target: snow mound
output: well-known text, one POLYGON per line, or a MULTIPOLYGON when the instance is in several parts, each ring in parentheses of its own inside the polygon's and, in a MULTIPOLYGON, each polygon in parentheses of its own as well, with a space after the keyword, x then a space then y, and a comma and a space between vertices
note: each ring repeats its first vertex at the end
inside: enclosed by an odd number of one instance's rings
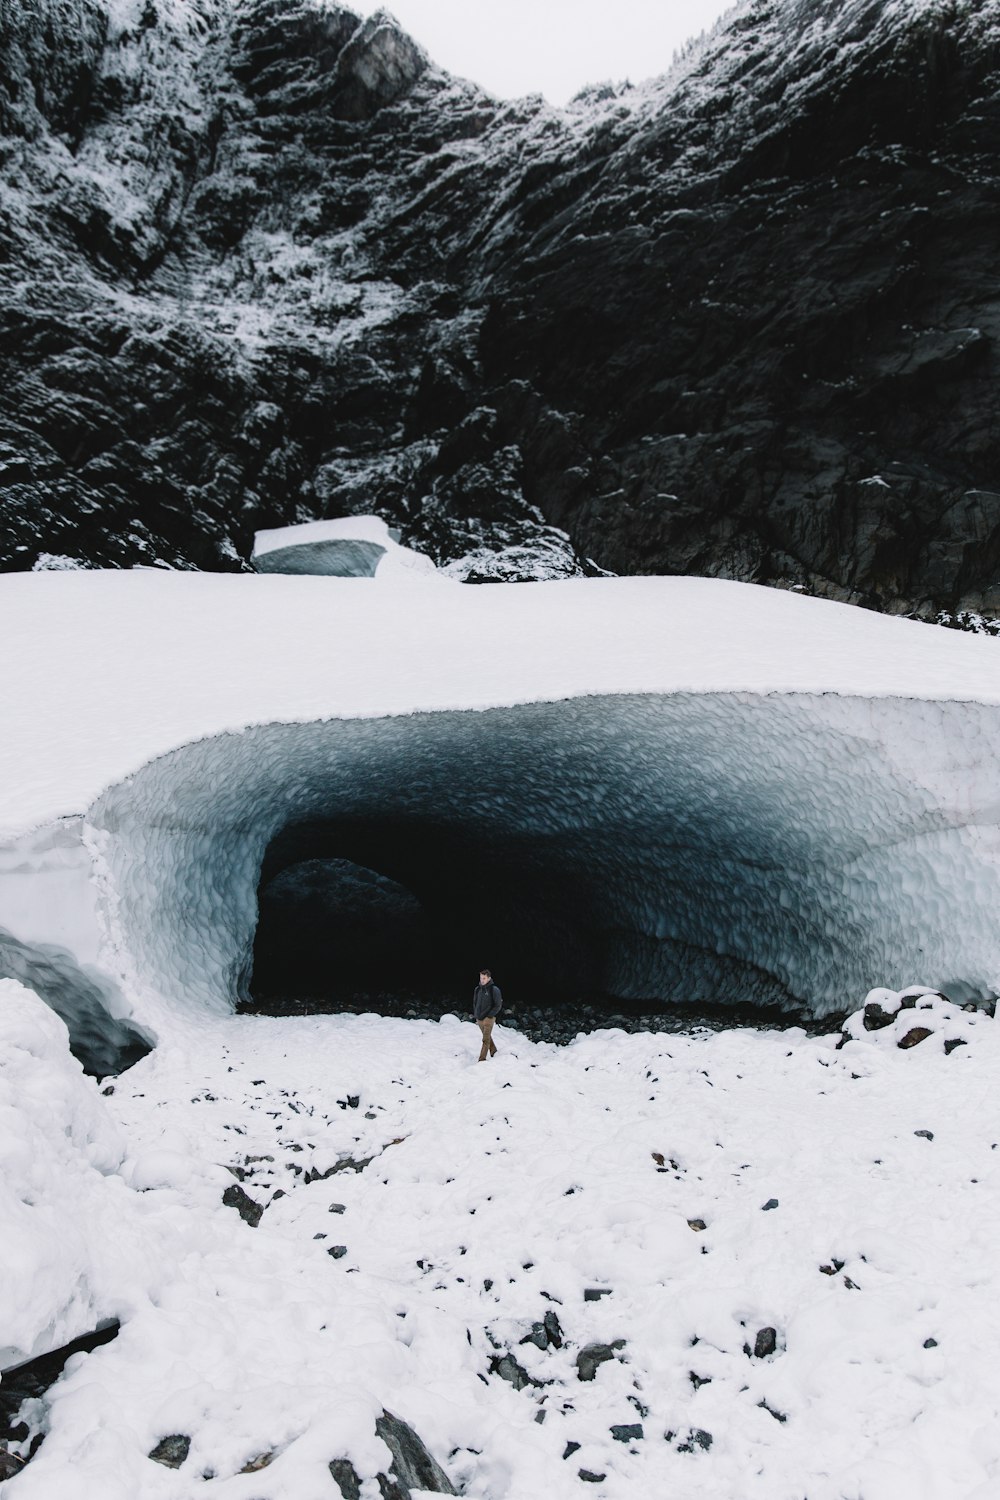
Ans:
POLYGON ((950 1055, 956 1048, 966 1046, 978 1036, 989 1021, 974 1003, 965 1008, 938 991, 919 986, 912 986, 899 992, 880 987, 871 990, 862 1009, 849 1017, 844 1024, 842 1033, 844 1040, 889 1048, 908 1050, 920 1045, 923 1054, 936 1053, 950 1055))
POLYGON ((434 563, 423 554, 399 544, 398 535, 376 516, 351 516, 256 532, 251 562, 256 570, 263 573, 308 574, 343 578, 390 577, 395 574, 434 574, 434 563))
POLYGON ((0 979, 0 1221, 3 1225, 2 1274, 0 1278, 0 1369, 11 1367, 89 1331, 116 1310, 118 1293, 106 1240, 108 1219, 117 1190, 111 1177, 121 1164, 126 1147, 96 1088, 70 1054, 67 1027, 36 995, 11 979, 0 979))

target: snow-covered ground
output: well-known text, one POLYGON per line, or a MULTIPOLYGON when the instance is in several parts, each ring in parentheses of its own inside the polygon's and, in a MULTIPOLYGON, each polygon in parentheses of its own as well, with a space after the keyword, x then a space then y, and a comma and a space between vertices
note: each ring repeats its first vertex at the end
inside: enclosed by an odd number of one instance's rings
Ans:
POLYGON ((350 1458, 374 1500, 389 1458, 373 1429, 383 1407, 410 1423, 462 1493, 484 1500, 537 1500, 537 1495, 681 1495, 694 1500, 993 1500, 1000 1492, 1000 1311, 996 1297, 1000 1036, 993 1021, 934 1001, 836 1050, 836 1037, 743 1030, 683 1037, 597 1032, 564 1049, 525 1041, 500 1027, 498 1059, 480 1067, 473 1026, 351 1017, 207 1019, 198 1041, 163 1046, 102 1095, 69 1062, 57 1025, 35 999, 5 987, 0 1077, 21 1107, 4 1133, 4 1222, 13 1228, 20 1275, 0 1283, 4 1323, 31 1344, 21 1290, 30 1285, 37 1334, 74 1284, 91 1288, 57 1324, 61 1336, 120 1316, 118 1340, 72 1362, 36 1419, 48 1433, 33 1463, 1 1490, 13 1500, 127 1500, 204 1495, 256 1500, 339 1500, 328 1462, 350 1458), (221 1201, 236 1174, 263 1215, 254 1229, 221 1201), (176 1472, 146 1456, 168 1435, 190 1437, 189 1455, 176 1472), (61 1101, 24 1120, 25 1090, 61 1101), (896 1044, 917 1023, 933 1034, 907 1051, 896 1044), (78 1138, 63 1134, 67 1107, 84 1124, 78 1138), (596 1343, 608 1357, 588 1368, 580 1353, 596 1343))
POLYGON ((561 1050, 501 1031, 498 1060, 480 1068, 471 1025, 342 1016, 281 1020, 225 1015, 253 927, 263 851, 294 820, 381 814, 390 829, 427 813, 487 849, 556 886, 586 865, 616 941, 622 986, 660 973, 661 950, 714 974, 805 984, 817 1010, 857 1008, 872 982, 966 980, 977 995, 1000 983, 997 828, 1000 787, 999 643, 745 586, 684 578, 471 588, 403 572, 363 579, 58 573, 6 578, 0 594, 8 710, 0 743, 0 924, 71 990, 77 973, 157 1035, 156 1051, 102 1091, 69 1057, 63 1023, 19 985, 0 981, 0 1343, 4 1368, 118 1317, 116 1341, 72 1361, 45 1401, 24 1414, 47 1438, 25 1471, 1 1487, 15 1500, 136 1500, 218 1494, 240 1500, 338 1500, 330 1461, 350 1460, 371 1500, 389 1460, 374 1423, 384 1409, 407 1421, 472 1500, 537 1500, 538 1494, 679 1495, 696 1500, 1000 1500, 1000 1377, 995 1369, 999 1039, 992 1018, 932 999, 872 1032, 855 1016, 845 1046, 796 1031, 674 1036, 596 1032, 561 1050), (148 1457, 165 1437, 190 1440, 177 1470, 148 1457), (254 1228, 222 1199, 238 1188, 264 1212, 254 1228))

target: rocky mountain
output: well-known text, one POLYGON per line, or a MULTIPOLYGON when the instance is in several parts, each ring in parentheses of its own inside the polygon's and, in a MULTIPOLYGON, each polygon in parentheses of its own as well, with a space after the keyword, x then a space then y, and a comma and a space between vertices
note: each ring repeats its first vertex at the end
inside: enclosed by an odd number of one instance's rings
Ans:
POLYGON ((600 85, 559 111, 535 97, 507 104, 441 72, 384 11, 366 20, 322 0, 0 0, 0 566, 247 567, 256 528, 371 511, 468 580, 560 576, 585 571, 700 573, 777 584, 899 612, 1000 615, 1000 278, 1000 3, 996 0, 744 0, 666 76, 639 87, 600 85))

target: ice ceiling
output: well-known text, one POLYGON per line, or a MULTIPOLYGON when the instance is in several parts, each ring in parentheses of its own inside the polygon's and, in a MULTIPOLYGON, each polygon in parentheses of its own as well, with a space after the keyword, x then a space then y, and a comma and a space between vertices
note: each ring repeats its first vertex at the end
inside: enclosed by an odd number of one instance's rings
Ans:
POLYGON ((129 992, 156 991, 173 1005, 222 1011, 252 989, 259 889, 285 913, 256 957, 272 988, 281 981, 280 935, 321 909, 329 928, 325 961, 370 970, 373 990, 408 967, 417 923, 440 968, 466 979, 485 961, 516 996, 536 1003, 577 994, 625 999, 802 1005, 818 1015, 856 1007, 873 984, 932 983, 962 997, 990 992, 1000 979, 997 709, 970 704, 801 694, 682 693, 584 698, 488 710, 261 726, 200 741, 159 758, 105 793, 90 809, 88 840, 101 862, 108 918, 129 992), (344 945, 352 902, 368 905, 344 945), (335 877, 317 897, 320 870, 335 877))

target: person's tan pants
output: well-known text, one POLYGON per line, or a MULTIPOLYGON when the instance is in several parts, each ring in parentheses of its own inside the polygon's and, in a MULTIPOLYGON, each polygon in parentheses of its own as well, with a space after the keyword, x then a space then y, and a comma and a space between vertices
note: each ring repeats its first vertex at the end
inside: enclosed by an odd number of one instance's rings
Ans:
POLYGON ((489 1016, 477 1021, 482 1033, 483 1041, 479 1061, 485 1061, 488 1056, 496 1055, 497 1049, 492 1039, 492 1033, 495 1017, 489 1016))

